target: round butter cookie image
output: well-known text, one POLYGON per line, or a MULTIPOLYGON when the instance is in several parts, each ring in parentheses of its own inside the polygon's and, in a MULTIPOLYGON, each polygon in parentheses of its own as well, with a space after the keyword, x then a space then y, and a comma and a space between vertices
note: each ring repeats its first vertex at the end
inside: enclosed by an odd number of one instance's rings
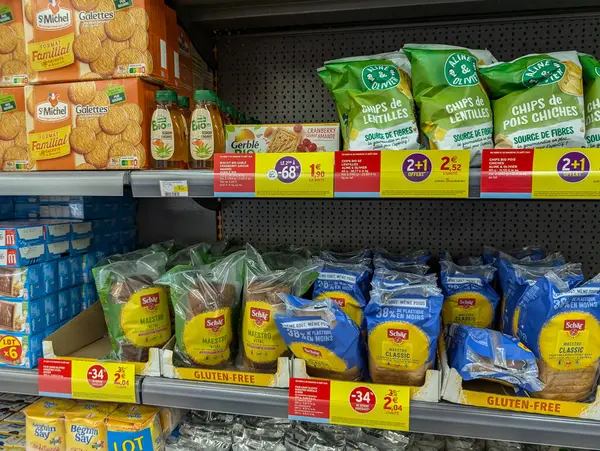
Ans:
POLYGON ((19 41, 19 37, 12 27, 8 26, 0 26, 0 53, 4 54, 11 53, 16 47, 19 41))
POLYGON ((111 40, 118 41, 124 41, 129 39, 132 35, 135 29, 135 22, 133 17, 128 11, 118 11, 113 19, 105 23, 105 30, 107 35, 111 40))
POLYGON ((143 52, 148 48, 149 41, 148 32, 142 29, 136 29, 132 36, 129 40, 131 48, 137 49, 143 52))
POLYGON ((108 106, 110 105, 110 101, 108 97, 105 93, 101 91, 97 91, 95 96, 92 102, 91 101, 91 105, 98 106, 108 106))
POLYGON ((81 62, 90 63, 100 57, 102 50, 102 43, 99 37, 91 33, 82 33, 76 37, 73 43, 73 52, 76 58, 81 62))
POLYGON ((99 57, 94 61, 90 65, 90 69, 101 77, 110 77, 114 73, 116 66, 116 53, 112 50, 108 48, 103 47, 102 51, 99 57))
POLYGON ((20 37, 16 47, 15 48, 12 53, 12 54, 13 59, 20 61, 25 64, 27 63, 27 58, 25 44, 25 38, 20 37))
POLYGON ((14 146, 8 149, 4 152, 3 165, 3 170, 8 172, 12 171, 16 171, 15 163, 29 162, 29 153, 26 148, 14 146))
POLYGON ((144 168, 146 164, 146 151, 143 145, 142 144, 138 144, 135 148, 136 155, 138 159, 138 168, 144 168))
POLYGON ((34 116, 34 112, 35 108, 33 96, 33 91, 31 91, 27 97, 26 100, 26 104, 27 112, 28 112, 30 116, 34 116))
POLYGON ((146 50, 145 55, 146 73, 148 74, 152 74, 153 70, 153 59, 152 55, 149 50, 146 50))
POLYGON ((136 121, 129 120, 127 125, 121 134, 122 140, 130 143, 134 145, 140 144, 142 137, 142 130, 140 126, 136 121))
POLYGON ((77 170, 96 170, 96 168, 94 165, 87 163, 80 163, 82 164, 78 164, 75 168, 77 170))
POLYGON ((82 80, 97 80, 102 79, 102 76, 94 72, 87 72, 79 77, 81 81, 82 80))
POLYGON ((28 69, 26 64, 18 60, 13 60, 6 61, 2 66, 2 75, 4 76, 15 75, 28 74, 28 69))
POLYGON ((30 0, 26 0, 25 3, 24 12, 25 10, 25 17, 27 21, 29 24, 33 24, 33 16, 32 12, 31 1, 30 0))
MULTIPOLYGON (((79 127, 83 126, 84 127, 88 127, 92 129, 94 133, 99 134, 101 130, 98 117, 79 115, 76 118, 76 126, 79 127)), ((98 139, 98 136, 95 137, 98 139)))
POLYGON ((28 148, 27 135, 27 133, 23 130, 19 132, 15 138, 14 142, 17 147, 28 148))
POLYGON ((91 103, 94 99, 96 95, 96 86, 95 82, 91 81, 92 82, 85 82, 71 83, 68 89, 68 94, 69 98, 74 104, 85 105, 91 103))
POLYGON ((137 104, 133 103, 127 103, 121 106, 127 113, 130 120, 134 120, 137 124, 141 125, 143 121, 143 113, 141 109, 137 104))
POLYGON ((105 168, 108 163, 109 157, 109 147, 106 143, 96 140, 93 147, 92 151, 84 155, 85 161, 90 164, 99 169, 105 168))
POLYGON ((102 45, 103 49, 108 49, 114 52, 116 54, 115 55, 124 50, 128 48, 130 44, 129 40, 121 41, 117 41, 111 40, 110 38, 103 41, 102 45))
POLYGON ((100 39, 100 41, 104 41, 107 37, 104 26, 104 23, 89 22, 85 22, 81 21, 79 25, 79 34, 85 34, 85 33, 94 35, 100 39))
POLYGON ((84 11, 88 12, 93 10, 98 6, 99 2, 99 0, 71 0, 71 2, 74 8, 79 11, 84 11))
POLYGON ((96 136, 97 140, 105 143, 109 145, 109 147, 118 142, 121 142, 122 140, 121 134, 112 135, 105 133, 101 131, 96 136))
POLYGON ((128 124, 128 116, 126 112, 122 107, 118 106, 112 106, 107 113, 100 117, 100 126, 103 131, 108 134, 114 135, 119 134, 124 131, 128 124))
POLYGON ((0 140, 10 140, 14 139, 21 130, 21 125, 16 115, 12 114, 2 114, 2 120, 0 120, 0 140))
POLYGON ((5 63, 14 59, 12 55, 12 53, 2 54, 0 52, 0 67, 5 63))
POLYGON ((135 21, 136 27, 140 27, 144 30, 148 30, 149 26, 149 17, 145 9, 140 7, 134 7, 129 10, 129 12, 135 21))
POLYGON ((117 54, 116 61, 117 66, 122 66, 126 68, 131 64, 138 64, 145 63, 146 59, 143 52, 135 48, 128 48, 123 50, 117 54))
POLYGON ((123 141, 119 141, 119 142, 112 144, 109 149, 109 159, 115 158, 128 157, 133 157, 137 156, 137 152, 135 146, 127 142, 123 141))
POLYGON ((80 154, 85 155, 93 150, 96 142, 96 135, 92 129, 88 127, 76 127, 72 129, 69 140, 72 150, 80 154))

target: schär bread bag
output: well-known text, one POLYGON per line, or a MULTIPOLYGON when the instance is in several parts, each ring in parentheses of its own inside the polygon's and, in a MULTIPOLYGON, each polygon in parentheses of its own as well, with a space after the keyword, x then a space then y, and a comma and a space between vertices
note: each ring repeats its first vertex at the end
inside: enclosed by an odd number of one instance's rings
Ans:
POLYGON ((549 272, 528 289, 519 302, 520 310, 518 337, 537 356, 541 379, 545 384, 545 388, 534 395, 541 398, 570 401, 582 401, 592 394, 597 387, 599 361, 600 357, 600 275, 582 285, 572 288, 553 272, 549 272))

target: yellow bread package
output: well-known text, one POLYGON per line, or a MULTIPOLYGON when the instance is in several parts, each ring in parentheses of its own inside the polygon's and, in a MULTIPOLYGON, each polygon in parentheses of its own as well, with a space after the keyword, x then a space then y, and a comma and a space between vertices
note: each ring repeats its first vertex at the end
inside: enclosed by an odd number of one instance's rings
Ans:
POLYGON ((158 408, 141 405, 124 404, 111 413, 106 420, 108 449, 112 451, 164 451, 164 441, 158 408))
POLYGON ((54 451, 65 451, 65 427, 64 418, 65 412, 71 409, 76 405, 76 401, 64 399, 42 398, 25 409, 26 419, 26 450, 54 451))
POLYGON ((21 4, 21 0, 3 1, 0 7, 0 86, 6 86, 23 85, 27 83, 29 78, 25 45, 25 40, 23 18, 23 12, 21 4))
POLYGON ((108 415, 117 408, 117 403, 108 403, 85 401, 79 401, 75 407, 65 413, 66 451, 103 451, 108 450, 107 445, 107 434, 105 421, 108 415))

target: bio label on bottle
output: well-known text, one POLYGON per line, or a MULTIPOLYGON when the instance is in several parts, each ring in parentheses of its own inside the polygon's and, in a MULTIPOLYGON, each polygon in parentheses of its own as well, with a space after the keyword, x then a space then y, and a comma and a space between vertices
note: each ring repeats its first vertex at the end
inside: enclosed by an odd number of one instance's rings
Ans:
POLYGON ((152 155, 155 160, 169 160, 173 155, 175 148, 175 143, 172 119, 168 110, 163 108, 157 108, 153 114, 151 124, 151 149, 152 155))
POLYGON ((190 140, 190 152, 193 159, 198 160, 208 160, 213 156, 214 150, 214 139, 212 118, 209 110, 202 108, 196 108, 192 114, 190 140))

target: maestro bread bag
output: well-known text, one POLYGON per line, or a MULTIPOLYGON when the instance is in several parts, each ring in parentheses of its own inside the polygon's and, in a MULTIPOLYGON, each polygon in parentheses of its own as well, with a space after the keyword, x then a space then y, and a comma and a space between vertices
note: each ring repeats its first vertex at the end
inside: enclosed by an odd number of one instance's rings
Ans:
POLYGON ((419 136, 411 87, 410 63, 402 51, 378 55, 357 57, 325 62, 326 72, 320 70, 319 74, 328 87, 336 102, 338 113, 342 115, 341 123, 346 125, 344 150, 390 150, 419 149, 419 136))
POLYGON ((178 266, 172 269, 155 283, 169 287, 170 297, 175 317, 175 332, 176 340, 175 357, 182 365, 191 367, 222 368, 229 366, 231 361, 231 349, 237 329, 243 273, 243 252, 236 252, 212 264, 198 267, 178 266))
POLYGON ((454 323, 482 328, 488 328, 494 326, 495 312, 501 298, 491 286, 497 269, 491 265, 461 266, 447 260, 441 260, 441 267, 440 279, 444 300, 442 311, 442 318, 445 325, 454 323))
POLYGON ((571 51, 543 54, 533 54, 524 56, 510 62, 498 63, 478 68, 480 76, 490 95, 494 117, 494 140, 495 148, 509 149, 514 148, 577 148, 586 147, 582 71, 577 52, 571 51))
POLYGON ((406 44, 403 49, 410 61, 413 79, 413 91, 420 114, 420 127, 428 142, 428 149, 460 149, 471 150, 471 166, 479 166, 481 162, 481 149, 492 147, 492 112, 488 96, 478 76, 477 67, 482 64, 490 64, 496 60, 488 51, 434 44, 406 44))
POLYGON ((432 368, 435 362, 436 346, 441 327, 440 314, 443 302, 442 292, 434 285, 424 284, 420 285, 407 285, 390 291, 377 289, 371 290, 371 299, 365 310, 368 334, 369 371, 373 382, 400 385, 421 386, 424 382, 427 369, 432 368))
POLYGON ((600 63, 597 59, 590 55, 582 54, 578 54, 582 68, 583 76, 584 97, 585 107, 585 125, 586 131, 585 135, 587 147, 600 147, 600 63))
POLYGON ((597 387, 600 352, 600 276, 595 277, 584 284, 573 288, 551 270, 526 291, 519 302, 520 312, 518 327, 518 337, 537 356, 540 378, 545 385, 542 391, 535 393, 537 397, 548 399, 572 401, 583 401, 595 391, 597 387))
POLYGON ((341 380, 360 380, 366 368, 364 358, 364 344, 361 332, 358 327, 339 307, 335 302, 330 299, 315 301, 303 299, 287 294, 279 294, 286 307, 286 311, 275 313, 275 322, 280 333, 285 342, 295 356, 305 360, 309 375, 316 377, 341 380))
MULTIPOLYGON (((247 244, 246 255, 246 271, 241 339, 242 344, 240 365, 253 371, 268 372, 275 372, 277 368, 277 359, 287 354, 287 347, 277 328, 274 317, 279 312, 285 311, 286 307, 279 294, 284 293, 300 296, 308 291, 317 276, 319 267, 304 260, 304 266, 298 268, 293 266, 285 269, 275 269, 267 264, 261 255, 251 246, 247 244)), ((278 268, 282 268, 284 262, 292 263, 280 254, 276 259, 274 253, 270 253, 271 264, 278 268)))
POLYGON ((161 347, 171 338, 171 322, 169 311, 167 291, 162 287, 155 285, 154 281, 164 274, 168 255, 163 252, 155 252, 138 257, 139 253, 135 253, 135 259, 101 263, 93 269, 94 278, 106 321, 113 352, 112 359, 140 362, 147 361, 149 348, 161 347))
POLYGON ((479 379, 485 379, 533 392, 542 390, 543 385, 538 378, 538 368, 534 354, 517 339, 493 330, 456 324, 452 324, 447 327, 446 334, 446 340, 449 366, 455 369, 464 381, 479 379))

